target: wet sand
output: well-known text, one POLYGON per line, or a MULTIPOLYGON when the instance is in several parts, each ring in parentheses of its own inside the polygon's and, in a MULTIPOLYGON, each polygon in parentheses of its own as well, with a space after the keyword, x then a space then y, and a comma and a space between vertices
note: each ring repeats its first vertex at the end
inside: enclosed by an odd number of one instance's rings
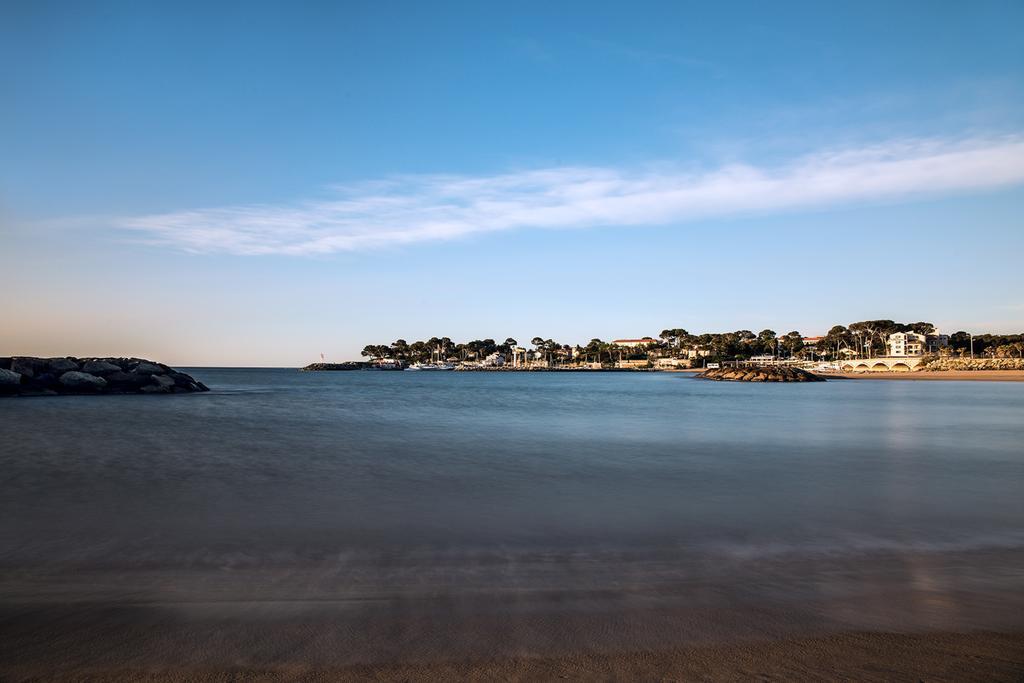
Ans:
POLYGON ((1020 591, 1023 552, 1016 548, 949 552, 718 562, 701 570, 667 558, 663 564, 647 558, 632 568, 590 557, 583 563, 517 560, 515 566, 472 564, 461 572, 418 565, 382 567, 361 588, 355 572, 324 569, 299 572, 275 570, 84 572, 63 575, 8 573, 0 585, 0 681, 426 680, 833 680, 1024 681, 1024 592, 1020 591))
POLYGON ((839 373, 816 373, 828 379, 883 380, 919 380, 998 381, 1019 382, 1024 381, 1024 371, 1016 370, 962 371, 950 371, 945 371, 889 372, 839 373))
MULTIPOLYGON (((810 681, 845 679, 864 681, 918 680, 939 681, 1020 681, 1024 675, 1024 634, 985 633, 914 635, 880 634, 846 634, 829 638, 603 655, 581 654, 560 658, 520 658, 491 661, 446 662, 399 666, 358 667, 331 671, 247 671, 241 676, 246 680, 494 681, 619 680, 763 680, 810 681)), ((199 680, 219 681, 233 679, 232 672, 203 672, 199 680)), ((108 680, 160 680, 160 676, 114 674, 108 680)))
POLYGON ((861 681, 921 680, 936 681, 1019 681, 1024 675, 1024 634, 987 633, 912 635, 882 634, 846 634, 825 638, 658 651, 647 651, 604 656, 585 654, 557 659, 519 659, 491 662, 444 663, 414 667, 352 669, 323 677, 381 680, 579 680, 583 681, 606 680, 765 680, 814 681, 845 679, 861 681))
MULTIPOLYGON (((845 680, 868 681, 1024 681, 1024 632, 980 632, 912 634, 882 633, 844 633, 824 637, 762 641, 604 653, 581 651, 554 657, 523 655, 480 659, 433 659, 330 666, 302 661, 299 657, 259 664, 225 662, 216 666, 172 665, 134 660, 130 664, 59 670, 52 665, 67 653, 53 651, 53 659, 5 667, 4 681, 108 681, 112 682, 261 681, 596 681, 600 680, 697 681, 774 680, 797 681, 845 680)), ((192 645, 200 650, 205 646, 196 633, 192 645)), ((114 634, 104 646, 116 648, 114 634)), ((268 653, 281 652, 268 645, 268 653)))

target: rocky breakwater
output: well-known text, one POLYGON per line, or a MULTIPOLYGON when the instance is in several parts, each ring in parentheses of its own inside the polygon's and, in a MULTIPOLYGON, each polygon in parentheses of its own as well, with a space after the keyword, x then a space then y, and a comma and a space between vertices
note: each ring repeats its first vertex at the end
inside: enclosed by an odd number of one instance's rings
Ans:
POLYGON ((186 374, 159 363, 137 358, 57 358, 9 357, 0 359, 0 396, 48 396, 69 394, 82 395, 109 394, 167 394, 209 391, 207 387, 186 374))
POLYGON ((759 367, 732 367, 709 369, 696 376, 701 378, 720 381, 767 382, 822 382, 826 379, 799 368, 782 366, 761 366, 759 367))
POLYGON ((1020 358, 937 358, 927 362, 918 369, 924 371, 978 371, 1001 370, 1024 370, 1024 359, 1020 358))
POLYGON ((372 366, 367 362, 350 361, 339 363, 328 363, 322 362, 309 364, 299 370, 308 372, 315 371, 345 371, 369 369, 372 366))

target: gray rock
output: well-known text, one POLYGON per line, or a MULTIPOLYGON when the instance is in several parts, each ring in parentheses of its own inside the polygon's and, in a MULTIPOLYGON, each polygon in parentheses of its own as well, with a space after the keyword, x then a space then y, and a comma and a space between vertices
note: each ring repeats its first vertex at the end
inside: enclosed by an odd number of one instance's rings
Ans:
POLYGON ((152 376, 148 375, 131 373, 120 371, 104 376, 109 385, 133 388, 138 388, 150 382, 152 376))
POLYGON ((0 386, 20 386, 22 377, 20 373, 10 370, 4 369, 0 369, 0 386))
POLYGON ((36 373, 44 369, 47 364, 39 359, 28 357, 12 357, 10 369, 11 370, 31 379, 36 373))
POLYGON ((153 383, 159 386, 169 388, 174 387, 175 383, 174 379, 166 375, 161 374, 157 374, 152 376, 153 383))
POLYGON ((0 365, 0 396, 33 396, 57 394, 87 394, 178 393, 208 391, 207 387, 186 374, 162 364, 138 358, 90 358, 58 357, 46 359, 33 357, 1 357, 0 365), (25 373, 19 372, 11 368, 13 363, 25 373))
POLYGON ((91 360, 85 362, 81 369, 83 372, 99 376, 103 376, 121 371, 120 367, 111 363, 101 360, 91 360))
POLYGON ((59 380, 62 385, 70 389, 99 389, 104 387, 108 384, 104 379, 91 374, 75 371, 70 371, 61 375, 59 380))
POLYGON ((47 360, 48 367, 53 373, 58 374, 79 369, 78 363, 69 358, 52 358, 47 360))
POLYGON ((155 375, 165 373, 165 368, 145 361, 142 361, 135 367, 131 371, 135 373, 150 375, 155 375))

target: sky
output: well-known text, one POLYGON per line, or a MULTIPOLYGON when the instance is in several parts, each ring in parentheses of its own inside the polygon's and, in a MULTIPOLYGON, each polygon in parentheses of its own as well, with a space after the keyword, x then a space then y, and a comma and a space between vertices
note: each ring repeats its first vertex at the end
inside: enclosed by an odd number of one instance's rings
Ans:
POLYGON ((455 340, 547 337, 566 343, 651 335, 679 326, 695 333, 744 329, 823 334, 830 326, 868 319, 934 322, 945 331, 1024 332, 1024 79, 1024 2, 922 2, 553 3, 185 2, 0 2, 0 355, 142 356, 178 365, 292 366, 357 358, 364 344, 447 336, 455 340))

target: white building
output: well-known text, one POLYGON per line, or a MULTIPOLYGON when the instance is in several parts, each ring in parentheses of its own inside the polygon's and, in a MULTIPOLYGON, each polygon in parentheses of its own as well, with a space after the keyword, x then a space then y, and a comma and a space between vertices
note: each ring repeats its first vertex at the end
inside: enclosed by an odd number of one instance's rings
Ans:
POLYGON ((615 345, 630 348, 635 348, 656 345, 659 341, 648 337, 649 338, 635 339, 621 339, 613 340, 611 343, 615 345))
POLYGON ((921 356, 927 353, 937 353, 941 349, 948 346, 948 336, 936 332, 927 335, 913 332, 900 332, 890 335, 888 339, 889 355, 897 357, 906 357, 921 356))

